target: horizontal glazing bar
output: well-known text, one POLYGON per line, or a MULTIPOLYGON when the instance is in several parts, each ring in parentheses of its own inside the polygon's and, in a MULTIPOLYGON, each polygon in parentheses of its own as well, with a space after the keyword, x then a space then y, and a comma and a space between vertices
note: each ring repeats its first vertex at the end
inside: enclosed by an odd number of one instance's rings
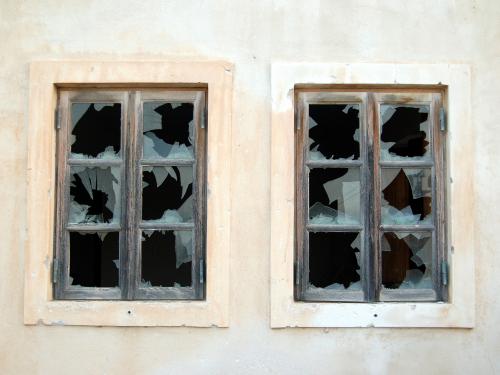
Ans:
POLYGON ((69 224, 66 226, 66 230, 70 231, 87 232, 107 232, 118 231, 122 230, 120 225, 112 224, 79 224, 77 225, 73 224, 69 224))
POLYGON ((433 231, 434 229, 434 225, 424 224, 426 225, 381 225, 380 224, 379 229, 383 231, 400 231, 404 232, 421 231, 433 231))
POLYGON ((193 230, 196 226, 192 223, 181 223, 175 224, 171 223, 151 222, 143 222, 139 224, 139 228, 145 230, 193 230))
POLYGON ((358 160, 320 160, 322 161, 314 160, 308 160, 310 161, 306 161, 306 165, 311 168, 319 168, 323 167, 332 168, 339 168, 358 167, 362 165, 362 161, 358 160))
POLYGON ((68 164, 72 166, 83 166, 90 167, 95 166, 100 167, 115 166, 119 166, 123 163, 121 159, 68 159, 68 164))
POLYGON ((189 166, 193 165, 195 163, 195 159, 143 159, 139 162, 144 166, 180 166, 184 165, 189 166))
POLYGON ((363 227, 359 225, 332 225, 312 224, 308 224, 307 223, 306 228, 309 232, 358 232, 363 230, 363 227))
POLYGON ((430 168, 434 166, 434 163, 431 161, 380 161, 379 163, 380 167, 387 168, 412 168, 414 167, 423 168, 425 167, 430 168))

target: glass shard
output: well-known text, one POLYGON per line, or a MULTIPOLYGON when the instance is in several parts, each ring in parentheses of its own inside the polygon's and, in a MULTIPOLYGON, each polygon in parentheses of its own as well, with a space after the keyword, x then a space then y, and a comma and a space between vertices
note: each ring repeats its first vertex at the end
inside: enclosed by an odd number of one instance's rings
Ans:
POLYGON ((143 108, 143 157, 146 159, 167 158, 172 159, 193 159, 194 127, 193 115, 194 107, 193 103, 145 102, 143 108))
POLYGON ((70 284, 75 286, 92 287, 117 287, 119 284, 119 271, 117 261, 119 257, 119 232, 84 233, 82 232, 69 232, 70 244, 70 267, 69 272, 70 284))
POLYGON ((314 287, 329 289, 352 290, 361 290, 360 261, 359 257, 360 251, 360 233, 334 232, 318 232, 316 233, 309 233, 309 284, 314 287))
POLYGON ((404 288, 419 289, 433 289, 432 272, 432 236, 430 232, 417 232, 413 233, 401 232, 388 232, 383 234, 381 247, 382 253, 382 283, 385 288, 392 289, 404 288))
POLYGON ((429 105, 393 105, 383 104, 380 106, 382 127, 381 130, 381 160, 422 160, 430 157, 429 136, 430 132, 429 119, 429 105))
POLYGON ((143 167, 143 176, 142 217, 144 221, 163 223, 172 223, 193 222, 193 167, 162 167, 143 167))
POLYGON ((86 159, 90 158, 109 159, 115 159, 120 157, 121 133, 121 104, 117 103, 74 103, 71 107, 71 121, 72 125, 70 141, 71 147, 71 153, 70 157, 74 159, 86 159))
POLYGON ((150 230, 143 231, 142 237, 141 254, 142 259, 141 270, 141 285, 144 287, 162 287, 185 286, 192 286, 191 273, 193 250, 193 239, 191 231, 150 230))
POLYGON ((309 107, 309 160, 344 159, 358 159, 360 154, 359 145, 359 104, 311 104, 309 107))
POLYGON ((397 224, 401 225, 422 224, 432 223, 432 178, 431 169, 406 168, 402 169, 398 168, 382 168, 382 224, 397 224))
POLYGON ((312 168, 309 173, 309 223, 314 224, 358 224, 360 219, 360 172, 358 168, 312 168))
POLYGON ((118 167, 75 167, 70 168, 70 196, 69 219, 69 224, 119 223, 120 215, 120 171, 118 167))

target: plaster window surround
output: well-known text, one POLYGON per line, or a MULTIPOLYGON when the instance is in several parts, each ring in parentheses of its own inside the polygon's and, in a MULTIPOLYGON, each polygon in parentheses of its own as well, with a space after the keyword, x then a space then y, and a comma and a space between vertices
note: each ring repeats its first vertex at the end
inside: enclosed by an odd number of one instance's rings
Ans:
POLYGON ((49 61, 32 63, 30 69, 28 172, 27 205, 27 237, 25 263, 24 308, 24 324, 112 326, 164 326, 225 327, 229 326, 230 178, 232 76, 233 65, 222 61, 188 62, 179 61, 171 62, 160 61, 136 62, 49 61), (163 88, 173 90, 185 87, 206 87, 207 101, 207 151, 206 187, 208 192, 206 200, 206 251, 205 298, 197 300, 139 300, 135 299, 109 300, 56 300, 53 293, 52 262, 54 254, 54 246, 56 195, 56 159, 57 135, 55 114, 58 98, 58 91, 75 87, 97 88, 111 88, 123 90, 163 88))
POLYGON ((474 155, 470 94, 470 70, 467 65, 423 64, 382 64, 274 63, 271 70, 272 98, 271 187, 271 328, 296 327, 474 327, 474 242, 472 233, 474 205, 473 185, 474 155), (297 89, 308 87, 340 90, 344 88, 365 89, 369 87, 383 88, 388 90, 409 89, 426 86, 443 88, 448 127, 446 137, 445 154, 447 177, 444 181, 446 206, 443 213, 446 218, 445 234, 448 239, 445 250, 449 266, 448 296, 444 302, 367 302, 297 301, 294 297, 295 230, 296 142, 295 125, 297 89))

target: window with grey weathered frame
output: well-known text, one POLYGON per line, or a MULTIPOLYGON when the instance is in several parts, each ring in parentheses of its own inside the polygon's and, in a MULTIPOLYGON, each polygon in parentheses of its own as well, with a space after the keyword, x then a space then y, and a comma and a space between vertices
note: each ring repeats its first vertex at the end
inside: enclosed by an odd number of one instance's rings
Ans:
POLYGON ((153 299, 180 299, 197 300, 205 298, 204 260, 205 256, 206 195, 205 191, 206 169, 206 88, 154 88, 125 90, 118 88, 80 88, 59 88, 57 115, 57 167, 55 257, 52 265, 55 299, 103 299, 130 300, 153 299))
POLYGON ((396 301, 441 301, 447 299, 446 229, 445 194, 445 138, 443 98, 443 87, 396 88, 384 87, 368 90, 357 87, 329 88, 305 86, 296 88, 296 172, 295 299, 303 301, 348 301, 357 302, 396 301))

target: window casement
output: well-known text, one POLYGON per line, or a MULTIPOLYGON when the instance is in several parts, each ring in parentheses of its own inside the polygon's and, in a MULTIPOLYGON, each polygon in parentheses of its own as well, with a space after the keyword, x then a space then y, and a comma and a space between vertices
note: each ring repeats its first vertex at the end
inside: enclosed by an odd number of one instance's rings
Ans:
POLYGON ((440 125, 444 91, 434 88, 392 89, 326 89, 306 87, 296 89, 296 143, 295 166, 296 174, 295 299, 301 301, 387 302, 447 301, 447 283, 445 199, 445 129, 440 125))
POLYGON ((206 162, 205 89, 195 88, 155 89, 101 89, 67 88, 58 91, 56 225, 55 234, 54 289, 56 299, 96 299, 137 300, 170 299, 201 300, 205 298, 205 178, 206 162))

